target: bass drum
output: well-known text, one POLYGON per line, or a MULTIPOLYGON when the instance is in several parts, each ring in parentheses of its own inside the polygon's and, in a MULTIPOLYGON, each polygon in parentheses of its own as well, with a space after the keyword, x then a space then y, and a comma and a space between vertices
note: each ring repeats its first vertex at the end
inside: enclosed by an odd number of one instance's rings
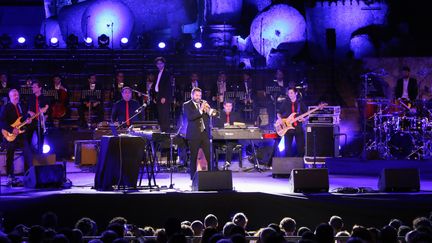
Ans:
POLYGON ((397 132, 393 135, 392 135, 388 144, 388 145, 391 155, 398 159, 404 159, 408 157, 413 151, 415 146, 414 139, 409 133, 403 132, 397 132))

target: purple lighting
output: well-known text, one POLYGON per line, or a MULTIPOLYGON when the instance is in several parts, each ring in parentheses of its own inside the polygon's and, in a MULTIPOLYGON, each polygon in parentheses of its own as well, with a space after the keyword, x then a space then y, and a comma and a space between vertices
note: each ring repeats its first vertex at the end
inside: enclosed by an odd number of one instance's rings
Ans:
POLYGON ((159 41, 158 46, 160 49, 164 49, 166 46, 165 42, 160 42, 159 41))
POLYGON ((200 42, 196 42, 194 45, 194 47, 198 49, 202 48, 202 43, 200 42))
POLYGON ((19 44, 24 44, 26 41, 27 40, 23 37, 19 37, 17 40, 19 44))

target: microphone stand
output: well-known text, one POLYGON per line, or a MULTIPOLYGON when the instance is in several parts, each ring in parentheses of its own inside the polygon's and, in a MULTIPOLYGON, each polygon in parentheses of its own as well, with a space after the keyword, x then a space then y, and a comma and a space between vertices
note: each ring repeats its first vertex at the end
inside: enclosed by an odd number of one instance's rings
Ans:
POLYGON ((174 164, 173 155, 173 139, 179 134, 182 127, 181 125, 175 134, 170 134, 170 158, 172 163, 170 169, 170 182, 169 189, 174 189, 173 177, 173 173, 174 167, 173 169, 174 164))

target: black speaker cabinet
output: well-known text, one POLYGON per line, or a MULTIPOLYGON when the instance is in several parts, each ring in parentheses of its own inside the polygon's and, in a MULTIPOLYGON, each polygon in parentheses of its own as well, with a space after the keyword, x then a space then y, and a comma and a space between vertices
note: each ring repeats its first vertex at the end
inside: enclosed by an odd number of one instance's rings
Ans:
POLYGON ((192 186, 193 191, 227 191, 232 190, 233 186, 232 185, 232 171, 197 171, 193 179, 192 186))
POLYGON ((303 159, 302 157, 273 157, 272 164, 272 176, 273 178, 278 177, 289 177, 292 170, 295 169, 299 169, 304 168, 304 164, 303 159))
POLYGON ((25 173, 24 180, 24 186, 30 188, 59 188, 63 185, 64 179, 64 170, 63 165, 59 164, 55 164, 53 165, 47 165, 33 166, 25 173))
POLYGON ((382 170, 379 178, 378 185, 379 190, 383 192, 416 192, 420 190, 420 183, 419 170, 415 168, 387 169, 382 170))
POLYGON ((331 124, 328 125, 324 124, 309 124, 306 128, 306 157, 335 157, 339 156, 339 137, 335 138, 335 134, 339 134, 339 126, 331 124))
POLYGON ((328 192, 329 188, 328 170, 320 168, 321 169, 312 168, 314 169, 294 169, 291 171, 290 182, 292 192, 301 193, 311 193, 324 192, 328 192))

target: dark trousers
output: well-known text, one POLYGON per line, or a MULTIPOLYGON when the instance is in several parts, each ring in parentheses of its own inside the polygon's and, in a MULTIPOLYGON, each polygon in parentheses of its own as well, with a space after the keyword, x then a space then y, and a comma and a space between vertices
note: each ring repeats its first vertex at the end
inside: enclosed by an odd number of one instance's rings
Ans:
POLYGON ((158 103, 156 105, 158 117, 158 121, 162 132, 170 132, 170 102, 166 101, 164 104, 158 103))
MULTIPOLYGON (((91 112, 92 116, 94 115, 98 116, 96 118, 96 120, 91 120, 91 117, 89 117, 89 121, 86 122, 95 122, 97 123, 103 121, 103 108, 102 104, 98 104, 97 106, 93 107, 91 107, 91 112)), ((89 111, 89 109, 85 104, 81 104, 78 110, 79 116, 80 125, 84 125, 86 124, 85 113, 89 111)))
POLYGON ((14 155, 15 151, 17 148, 22 147, 23 149, 23 153, 25 165, 26 165, 28 169, 32 164, 32 156, 31 149, 27 140, 24 134, 20 134, 14 141, 10 142, 6 142, 6 148, 7 152, 6 153, 7 175, 10 176, 14 176, 14 155))
POLYGON ((190 174, 191 180, 193 177, 197 169, 197 160, 199 148, 203 148, 202 149, 205 155, 205 157, 207 161, 207 166, 208 170, 211 170, 210 159, 210 140, 207 132, 205 130, 198 139, 189 139, 188 141, 190 152, 190 159, 191 157, 190 166, 190 174))
POLYGON ((297 152, 297 156, 299 157, 303 157, 305 153, 305 137, 303 128, 301 124, 298 124, 293 130, 289 130, 285 135, 285 156, 294 156, 294 154, 292 150, 292 146, 293 138, 295 137, 297 152))
POLYGON ((44 138, 44 134, 43 127, 38 125, 38 120, 34 120, 31 124, 26 130, 27 140, 28 138, 28 143, 33 152, 37 152, 38 154, 42 154, 43 150, 44 138), (37 143, 34 147, 32 143, 33 134, 36 134, 37 138, 37 143))

